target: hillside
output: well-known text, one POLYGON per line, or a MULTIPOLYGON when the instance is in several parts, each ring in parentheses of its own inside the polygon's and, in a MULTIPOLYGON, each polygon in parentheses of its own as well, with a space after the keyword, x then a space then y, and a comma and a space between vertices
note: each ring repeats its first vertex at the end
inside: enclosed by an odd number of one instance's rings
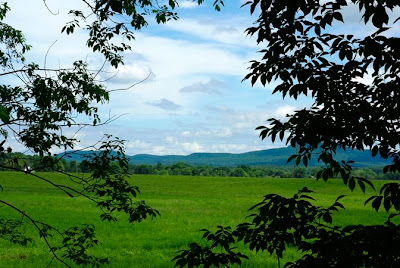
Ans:
MULTIPOLYGON (((237 154, 225 153, 195 153, 188 155, 169 155, 161 156, 145 154, 140 154, 132 156, 128 156, 131 164, 154 164, 161 163, 165 165, 170 165, 179 162, 184 162, 191 165, 229 166, 246 165, 256 166, 267 165, 281 166, 286 165, 286 161, 289 156, 295 153, 295 149, 288 147, 279 148, 263 150, 237 154)), ((370 151, 349 150, 345 152, 340 150, 337 154, 339 160, 354 160, 357 167, 374 166, 381 166, 387 164, 388 161, 378 157, 373 158, 370 151)), ((80 152, 80 153, 65 159, 80 161, 83 159, 83 155, 88 152, 80 152)), ((317 159, 312 159, 309 163, 310 166, 318 166, 317 159)))

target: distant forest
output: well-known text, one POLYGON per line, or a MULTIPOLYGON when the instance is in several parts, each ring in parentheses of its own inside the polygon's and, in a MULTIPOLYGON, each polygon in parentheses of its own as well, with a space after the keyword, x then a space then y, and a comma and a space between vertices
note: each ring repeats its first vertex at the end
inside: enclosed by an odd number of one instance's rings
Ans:
MULTIPOLYGON (((129 164, 129 173, 134 174, 173 175, 199 176, 216 177, 264 177, 287 178, 291 177, 298 178, 314 178, 320 167, 309 167, 307 168, 299 166, 295 167, 289 164, 284 166, 261 166, 239 165, 235 167, 215 167, 208 165, 190 165, 183 162, 179 162, 169 165, 164 165, 160 163, 155 165, 145 164, 129 164)), ((12 153, 3 158, 0 158, 0 164, 20 170, 46 172, 50 172, 54 170, 41 164, 39 156, 25 155, 21 153, 12 153)), ((354 176, 364 177, 369 179, 388 180, 400 180, 400 174, 396 173, 382 173, 382 167, 378 166, 357 168, 353 172, 354 176)), ((58 160, 54 158, 57 164, 57 169, 67 172, 84 173, 87 171, 84 161, 75 161, 77 160, 68 161, 65 159, 58 160)), ((120 172, 120 166, 116 163, 111 163, 116 173, 120 172)), ((0 171, 4 171, 4 168, 0 168, 0 171)))

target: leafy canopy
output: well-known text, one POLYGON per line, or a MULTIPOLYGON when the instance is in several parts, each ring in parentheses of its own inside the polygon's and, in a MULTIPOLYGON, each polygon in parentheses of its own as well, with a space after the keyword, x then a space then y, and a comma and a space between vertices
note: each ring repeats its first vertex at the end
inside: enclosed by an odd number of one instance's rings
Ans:
MULTIPOLYGON (((371 150, 372 156, 390 159, 392 163, 384 167, 383 172, 400 172, 400 72, 400 38, 394 34, 400 25, 400 18, 395 17, 400 7, 400 2, 396 0, 307 0, 293 1, 253 0, 244 4, 250 8, 250 12, 259 14, 254 26, 247 28, 246 33, 257 37, 257 42, 266 47, 261 50, 262 60, 253 60, 244 79, 249 79, 253 85, 258 81, 265 85, 273 81, 279 82, 272 93, 297 99, 301 95, 310 96, 314 102, 311 106, 287 115, 287 120, 269 119, 269 125, 258 127, 262 139, 269 138, 273 141, 279 138, 299 151, 288 159, 298 165, 303 164, 307 166, 311 157, 316 157, 323 167, 317 174, 317 179, 327 180, 332 177, 340 176, 347 187, 354 191, 357 183, 364 193, 367 185, 374 189, 372 182, 360 176, 352 176, 352 161, 342 161, 335 156, 337 149, 371 150), (359 33, 349 34, 337 34, 336 26, 347 27, 342 11, 348 6, 358 11, 364 25, 371 32, 361 37, 359 33), (365 77, 370 77, 371 83, 362 82, 365 77)), ((386 211, 391 213, 384 224, 373 226, 354 225, 346 226, 332 226, 332 214, 344 206, 338 201, 344 196, 339 196, 331 207, 323 208, 313 205, 309 190, 305 188, 291 198, 287 198, 274 194, 265 195, 264 200, 250 209, 252 221, 238 225, 225 240, 225 256, 231 264, 238 263, 237 258, 243 258, 240 253, 232 256, 231 252, 234 242, 243 241, 251 250, 266 251, 277 256, 279 266, 288 244, 304 253, 300 259, 292 263, 286 263, 284 267, 395 267, 400 264, 399 245, 400 226, 392 222, 393 217, 399 215, 400 201, 400 185, 396 183, 387 183, 380 189, 379 194, 366 200, 377 212, 382 205, 386 211)), ((195 243, 175 258, 177 266, 196 267, 208 263, 207 255, 203 254, 209 247, 198 247, 195 243)), ((218 264, 228 266, 225 261, 218 264)))

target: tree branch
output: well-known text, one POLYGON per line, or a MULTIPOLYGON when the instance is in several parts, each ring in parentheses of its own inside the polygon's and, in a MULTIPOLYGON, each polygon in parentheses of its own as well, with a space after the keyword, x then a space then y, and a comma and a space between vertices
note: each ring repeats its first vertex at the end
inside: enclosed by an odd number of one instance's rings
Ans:
MULTIPOLYGON (((18 208, 9 203, 6 202, 2 200, 0 200, 0 204, 1 203, 13 209, 18 212, 29 220, 39 232, 39 234, 42 230, 38 224, 38 222, 36 221, 27 214, 18 208)), ((58 257, 50 243, 46 237, 47 236, 41 235, 42 239, 43 238, 54 258, 63 264, 67 267, 72 267, 69 265, 64 261, 58 257)))

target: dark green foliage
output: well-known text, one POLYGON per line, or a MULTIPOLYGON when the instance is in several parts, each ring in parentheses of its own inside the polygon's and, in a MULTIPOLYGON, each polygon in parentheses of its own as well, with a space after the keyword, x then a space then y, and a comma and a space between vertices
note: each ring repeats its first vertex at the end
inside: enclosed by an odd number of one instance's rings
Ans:
MULTIPOLYGON (((399 22, 397 18, 389 19, 387 12, 400 5, 399 1, 350 1, 340 0, 323 3, 299 1, 292 5, 267 1, 256 1, 248 3, 253 13, 255 7, 259 5, 262 11, 256 26, 246 30, 249 35, 257 34, 258 42, 266 42, 269 46, 263 51, 264 55, 262 62, 253 61, 246 79, 251 79, 253 85, 259 78, 263 84, 274 79, 280 79, 280 83, 273 92, 296 98, 300 95, 311 94, 315 101, 311 108, 298 111, 288 117, 287 123, 274 119, 269 119, 271 127, 259 127, 261 139, 269 137, 274 141, 278 134, 282 141, 284 132, 289 133, 287 143, 294 147, 298 146, 298 152, 294 157, 297 165, 302 160, 305 165, 314 152, 318 155, 318 160, 327 166, 316 177, 326 180, 330 177, 340 175, 346 185, 353 191, 357 183, 364 192, 366 184, 373 185, 364 178, 352 176, 352 161, 337 161, 335 155, 337 150, 357 149, 362 150, 370 147, 372 156, 379 154, 383 159, 390 159, 393 163, 382 168, 384 173, 400 171, 399 148, 400 136, 399 127, 400 110, 398 105, 400 80, 399 76, 400 68, 399 38, 385 35, 385 31, 399 22), (341 10, 351 2, 358 5, 365 24, 371 20, 376 32, 359 38, 351 35, 339 35, 330 33, 330 26, 338 21, 343 22, 341 10), (372 83, 367 85, 358 81, 368 74, 372 76, 372 83), (370 67, 373 71, 368 73, 370 67)), ((375 198, 374 208, 379 209, 383 197, 386 201, 386 207, 399 207, 397 199, 388 198, 387 189, 391 188, 391 195, 397 196, 400 188, 387 185, 382 188, 380 197, 375 198)))
POLYGON ((109 258, 99 258, 88 254, 87 251, 91 248, 99 244, 99 241, 95 238, 94 226, 90 225, 84 225, 81 227, 72 227, 62 233, 63 237, 62 244, 61 246, 52 248, 56 251, 61 252, 64 258, 71 260, 76 264, 79 265, 95 267, 100 267, 104 265, 109 263, 109 258))
POLYGON ((315 200, 307 194, 313 193, 309 189, 304 188, 291 198, 287 198, 274 194, 266 195, 261 203, 255 205, 250 210, 257 209, 257 213, 249 215, 253 218, 251 223, 245 223, 238 225, 235 233, 239 241, 243 240, 245 244, 249 244, 250 250, 262 251, 267 250, 271 255, 275 253, 278 258, 282 258, 283 253, 288 245, 296 246, 305 243, 309 240, 318 238, 320 231, 325 232, 327 225, 332 223, 332 213, 344 207, 339 201, 343 196, 338 197, 332 206, 325 208, 319 207, 312 205, 311 201, 315 200))
MULTIPOLYGON (((229 227, 218 226, 218 231, 214 234, 207 230, 203 230, 205 239, 213 242, 211 247, 202 247, 195 243, 190 244, 189 249, 181 251, 181 255, 175 256, 176 266, 198 267, 208 262, 212 258, 214 267, 226 265, 213 256, 211 249, 215 246, 219 246, 223 252, 218 252, 219 256, 232 255, 231 250, 236 244, 241 241, 249 246, 250 250, 261 251, 266 251, 270 254, 277 256, 279 262, 288 246, 296 248, 305 255, 294 263, 286 263, 284 267, 395 267, 399 265, 400 259, 399 251, 400 227, 388 221, 383 225, 364 226, 360 225, 352 225, 344 227, 332 226, 332 217, 334 212, 345 208, 339 201, 345 196, 339 196, 331 206, 325 208, 311 204, 314 199, 310 196, 311 190, 304 188, 291 198, 287 198, 276 194, 270 194, 265 196, 263 201, 249 209, 255 212, 249 216, 253 221, 240 224, 232 231, 229 227)), ((247 257, 236 255, 242 259, 247 257)))
POLYGON ((20 140, 26 147, 30 148, 41 156, 48 155, 51 147, 56 146, 60 148, 72 148, 76 140, 57 133, 61 131, 63 127, 75 125, 74 112, 93 117, 93 124, 96 125, 100 120, 97 114, 97 107, 93 106, 92 102, 100 104, 108 100, 108 93, 103 87, 94 82, 94 75, 87 70, 87 65, 81 61, 77 61, 71 70, 58 72, 57 77, 55 78, 42 77, 42 75, 37 73, 39 66, 31 64, 28 68, 27 74, 32 83, 25 86, 25 88, 19 87, 13 87, 6 85, 0 85, 0 96, 3 107, 9 111, 9 125, 26 125, 27 127, 17 132, 20 140), (31 102, 35 103, 35 109, 27 105, 21 105, 25 102, 31 102))
POLYGON ((79 178, 75 176, 74 177, 83 187, 82 193, 95 202, 102 212, 100 216, 102 220, 114 221, 118 220, 111 214, 114 212, 124 212, 128 217, 130 223, 141 221, 149 216, 154 217, 160 214, 158 211, 146 205, 144 201, 133 201, 139 192, 139 188, 129 184, 127 180, 129 176, 128 169, 128 161, 124 153, 124 146, 123 141, 117 138, 114 140, 109 140, 112 136, 107 136, 108 139, 102 142, 98 149, 97 153, 87 156, 87 160, 83 161, 83 165, 90 174, 88 178, 83 177, 79 178), (119 172, 115 175, 115 164, 118 163, 119 172))
POLYGON ((364 226, 360 225, 348 226, 341 229, 324 231, 320 229, 320 233, 315 241, 308 243, 306 242, 299 247, 303 252, 310 252, 294 263, 287 263, 286 267, 384 267, 397 267, 400 263, 400 257, 398 253, 400 248, 398 242, 400 238, 400 231, 399 226, 390 223, 384 225, 364 226))
POLYGON ((22 221, 13 220, 9 219, 5 220, 6 219, 0 219, 0 238, 12 242, 10 243, 18 244, 23 246, 27 246, 29 243, 33 243, 33 239, 26 237, 22 234, 20 227, 21 228, 23 224, 22 221))
POLYGON ((190 267, 221 267, 219 266, 228 267, 235 264, 241 264, 241 259, 248 259, 247 256, 239 252, 235 252, 232 245, 235 241, 231 228, 229 227, 218 226, 218 230, 214 233, 204 229, 203 238, 212 243, 211 246, 204 247, 195 243, 191 243, 188 250, 183 250, 179 252, 181 253, 172 259, 176 262, 175 266, 183 267, 187 266, 190 267), (219 249, 222 251, 217 253, 212 250, 219 249))
MULTIPOLYGON (((400 173, 400 107, 398 103, 400 96, 400 37, 388 36, 387 30, 399 23, 400 18, 389 18, 388 12, 400 6, 400 2, 393 0, 382 1, 374 0, 290 1, 254 0, 243 4, 250 8, 250 12, 259 14, 254 26, 247 29, 247 34, 257 36, 257 42, 267 46, 260 52, 264 55, 260 61, 251 61, 250 72, 244 79, 254 84, 258 81, 264 85, 276 80, 278 84, 272 93, 296 99, 301 95, 312 96, 314 102, 311 107, 296 111, 283 121, 272 118, 268 120, 269 125, 258 127, 262 139, 269 137, 273 141, 286 138, 286 143, 296 149, 296 153, 289 157, 288 162, 294 161, 295 165, 308 166, 313 158, 324 166, 316 175, 317 179, 327 180, 333 177, 341 177, 345 185, 352 191, 358 186, 364 193, 367 186, 376 189, 367 177, 368 173, 353 172, 354 161, 340 158, 336 153, 342 150, 370 150, 372 157, 380 156, 392 162, 383 168, 383 173, 400 173), (342 9, 349 4, 357 5, 365 25, 370 21, 375 29, 373 33, 365 36, 334 34, 333 27, 344 22, 342 9), (365 75, 372 75, 372 81, 369 85, 360 82, 365 75)), ((314 206, 306 188, 290 198, 274 194, 266 195, 264 201, 252 207, 256 212, 250 215, 253 221, 239 224, 232 233, 237 241, 243 241, 252 250, 268 252, 277 256, 278 265, 288 245, 295 247, 304 255, 293 263, 286 263, 284 267, 397 267, 400 263, 400 226, 391 222, 392 218, 399 215, 400 205, 400 183, 387 183, 381 187, 379 194, 368 199, 365 204, 370 203, 377 212, 382 205, 386 211, 393 210, 384 224, 371 226, 356 225, 342 226, 332 226, 332 213, 343 207, 339 200, 344 196, 339 196, 331 207, 325 208, 314 206)))
MULTIPOLYGON (((17 62, 19 61, 24 62, 25 60, 24 53, 31 49, 31 46, 25 43, 25 39, 21 31, 18 30, 9 25, 2 22, 2 21, 6 16, 6 14, 10 9, 7 3, 0 3, 0 43, 4 45, 4 51, 0 49, 0 66, 4 68, 11 67, 13 62, 17 62)), ((7 119, 7 113, 2 105, 0 105, 0 119, 4 122, 7 122, 2 119, 7 119)))
POLYGON ((338 149, 359 149, 371 148, 373 157, 379 152, 382 158, 388 158, 394 162, 383 171, 400 171, 399 152, 397 148, 399 137, 398 129, 400 112, 397 104, 398 96, 399 78, 396 74, 400 71, 398 48, 399 38, 382 35, 394 21, 388 19, 387 12, 394 7, 398 7, 399 3, 395 1, 346 1, 342 0, 323 3, 299 1, 289 7, 286 3, 279 4, 264 0, 262 6, 258 0, 250 3, 252 10, 260 4, 261 14, 255 27, 247 29, 248 35, 257 35, 259 42, 268 42, 268 46, 264 51, 263 61, 253 61, 246 79, 251 79, 253 84, 259 79, 263 84, 279 78, 281 83, 275 88, 274 93, 279 93, 296 98, 300 95, 312 95, 315 101, 311 108, 297 111, 284 122, 270 118, 271 127, 260 127, 262 139, 268 136, 274 141, 278 135, 282 141, 284 132, 289 133, 287 143, 300 148, 296 159, 305 163, 311 158, 311 153, 315 152, 319 155, 318 160, 328 166, 327 175, 341 174, 346 184, 351 170, 344 164, 333 157, 338 149), (341 9, 350 2, 357 3, 366 24, 371 19, 377 31, 362 39, 349 35, 330 34, 330 26, 342 21, 341 9), (366 85, 357 80, 366 76, 368 68, 373 68, 372 85, 366 85))

